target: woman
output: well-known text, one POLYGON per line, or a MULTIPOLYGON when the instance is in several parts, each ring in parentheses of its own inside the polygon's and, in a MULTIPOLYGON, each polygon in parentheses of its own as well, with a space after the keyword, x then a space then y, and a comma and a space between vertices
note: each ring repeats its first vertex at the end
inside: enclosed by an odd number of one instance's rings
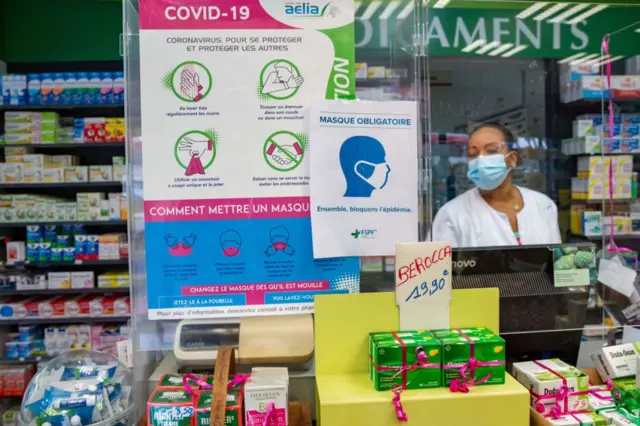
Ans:
POLYGON ((443 206, 438 212, 433 222, 433 241, 449 241, 453 247, 482 247, 561 243, 558 219, 557 207, 552 200, 542 193, 512 185, 512 171, 518 163, 517 153, 509 150, 509 145, 514 142, 514 137, 506 127, 498 124, 482 124, 470 134, 467 147, 467 154, 469 165, 467 176, 476 186, 443 206))

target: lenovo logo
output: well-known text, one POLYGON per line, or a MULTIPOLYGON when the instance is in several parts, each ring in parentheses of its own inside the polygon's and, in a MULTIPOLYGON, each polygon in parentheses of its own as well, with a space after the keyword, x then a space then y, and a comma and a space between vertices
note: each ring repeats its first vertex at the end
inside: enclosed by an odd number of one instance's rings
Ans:
POLYGON ((476 261, 474 260, 464 260, 460 261, 453 261, 452 263, 454 268, 460 269, 461 268, 472 268, 476 266, 476 261))

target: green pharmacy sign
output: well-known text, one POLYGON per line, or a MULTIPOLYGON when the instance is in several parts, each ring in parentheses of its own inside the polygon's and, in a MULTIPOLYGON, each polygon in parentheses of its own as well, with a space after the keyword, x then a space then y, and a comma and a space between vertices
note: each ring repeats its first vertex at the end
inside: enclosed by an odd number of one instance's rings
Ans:
POLYGON ((513 52, 508 56, 535 58, 563 58, 580 53, 600 53, 603 35, 612 33, 611 46, 612 55, 634 56, 640 53, 640 18, 640 7, 612 6, 601 9, 588 18, 572 23, 570 18, 562 19, 560 10, 554 15, 548 13, 545 19, 536 19, 536 13, 524 18, 517 18, 527 6, 518 9, 460 8, 422 9, 420 19, 414 19, 415 9, 413 0, 396 0, 388 2, 374 2, 360 5, 356 13, 356 47, 360 49, 384 50, 388 56, 390 50, 400 50, 412 54, 415 45, 422 45, 426 54, 437 56, 486 55, 501 56, 508 52, 513 52), (495 53, 495 49, 504 46, 499 55, 495 53))

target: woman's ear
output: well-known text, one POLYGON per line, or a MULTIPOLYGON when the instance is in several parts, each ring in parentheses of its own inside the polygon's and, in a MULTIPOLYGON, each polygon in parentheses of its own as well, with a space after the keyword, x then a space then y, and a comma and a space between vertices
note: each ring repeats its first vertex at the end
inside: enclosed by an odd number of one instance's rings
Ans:
POLYGON ((511 151, 508 156, 507 159, 507 164, 509 168, 516 168, 520 163, 520 159, 517 152, 515 151, 511 151))

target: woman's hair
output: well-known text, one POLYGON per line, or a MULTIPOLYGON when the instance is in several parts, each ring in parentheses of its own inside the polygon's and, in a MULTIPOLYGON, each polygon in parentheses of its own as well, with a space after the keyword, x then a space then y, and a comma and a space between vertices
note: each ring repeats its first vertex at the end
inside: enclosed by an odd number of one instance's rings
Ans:
POLYGON ((480 130, 485 129, 493 129, 498 131, 502 133, 505 142, 509 145, 515 142, 515 138, 512 132, 505 126, 501 124, 497 123, 483 123, 474 128, 469 135, 470 139, 473 135, 473 134, 480 130))

